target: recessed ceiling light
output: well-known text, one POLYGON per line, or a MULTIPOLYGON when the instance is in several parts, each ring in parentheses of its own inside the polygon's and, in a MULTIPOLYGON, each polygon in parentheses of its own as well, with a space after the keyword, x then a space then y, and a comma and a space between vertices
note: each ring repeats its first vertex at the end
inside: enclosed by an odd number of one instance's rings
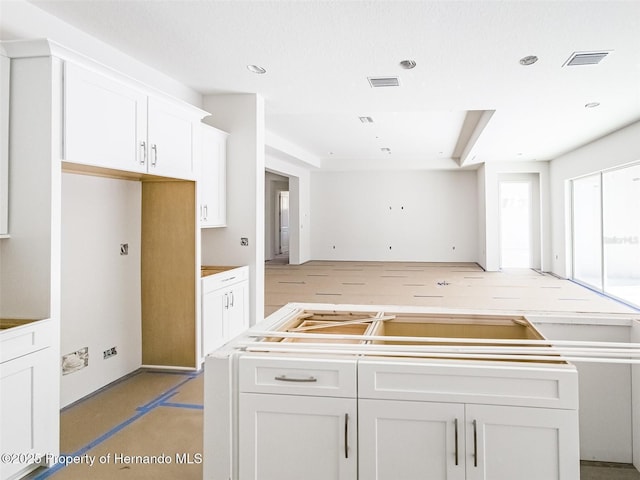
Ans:
POLYGON ((362 123, 374 123, 374 121, 372 117, 368 116, 360 116, 359 119, 362 123))
POLYGON ((267 70, 262 67, 255 65, 247 65, 247 69, 251 72, 257 74, 265 74, 267 70))
POLYGON ((598 102, 590 102, 586 104, 585 103, 585 108, 594 108, 599 106, 601 104, 598 102))
POLYGON ((522 65, 527 66, 531 65, 537 62, 539 57, 532 55, 529 56, 526 56, 520 59, 519 63, 522 65))
POLYGON ((417 64, 416 63, 414 60, 404 60, 400 62, 400 66, 404 69, 411 69, 415 68, 417 64))

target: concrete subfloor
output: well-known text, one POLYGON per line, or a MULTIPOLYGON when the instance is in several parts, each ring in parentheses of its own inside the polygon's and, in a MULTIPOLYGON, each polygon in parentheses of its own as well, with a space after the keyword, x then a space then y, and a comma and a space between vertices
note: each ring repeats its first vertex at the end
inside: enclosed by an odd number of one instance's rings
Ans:
MULTIPOLYGON (((130 478, 135 479, 202 479, 202 466, 200 459, 202 454, 203 372, 160 372, 141 370, 76 403, 61 413, 61 453, 78 457, 95 458, 95 464, 61 465, 33 472, 28 478, 61 480, 130 478), (158 461, 164 458, 165 463, 142 464, 146 459, 158 461)), ((266 265, 265 298, 265 315, 289 302, 350 303, 385 305, 425 305, 460 308, 535 311, 568 311, 628 313, 634 310, 573 283, 529 270, 518 270, 503 272, 485 272, 475 264, 427 264, 395 262, 310 262, 299 267, 278 263, 266 265)), ((631 465, 581 462, 581 480, 640 480, 640 473, 631 465)))

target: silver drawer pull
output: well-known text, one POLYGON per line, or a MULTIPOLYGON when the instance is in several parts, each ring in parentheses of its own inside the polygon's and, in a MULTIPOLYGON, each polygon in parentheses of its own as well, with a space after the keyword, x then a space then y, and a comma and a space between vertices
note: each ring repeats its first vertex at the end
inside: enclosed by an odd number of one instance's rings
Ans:
POLYGON ((308 383, 317 382, 317 378, 312 376, 304 378, 287 377, 286 375, 283 375, 274 377, 277 381, 293 382, 297 382, 308 383))

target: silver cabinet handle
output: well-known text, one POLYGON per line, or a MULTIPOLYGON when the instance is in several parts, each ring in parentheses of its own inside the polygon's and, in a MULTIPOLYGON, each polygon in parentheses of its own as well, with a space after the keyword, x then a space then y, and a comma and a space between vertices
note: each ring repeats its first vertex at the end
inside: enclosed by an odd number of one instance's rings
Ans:
POLYGON ((348 448, 349 450, 348 443, 348 428, 349 414, 345 413, 344 437, 345 451, 344 449, 345 459, 348 459, 348 448))
POLYGON ((234 307, 234 294, 232 290, 230 293, 231 300, 230 303, 231 308, 232 307, 234 307))
POLYGON ((207 220, 208 216, 208 205, 204 205, 203 209, 204 213, 204 217, 203 215, 204 220, 207 220))
POLYGON ((455 465, 457 466, 459 465, 459 461, 458 438, 458 421, 457 417, 454 421, 454 432, 455 452, 455 465))
POLYGON ((141 151, 139 163, 142 165, 146 164, 147 154, 146 141, 141 141, 140 143, 140 147, 141 151))
POLYGON ((224 306, 225 309, 228 309, 229 307, 229 299, 228 294, 225 293, 224 306))
POLYGON ((275 380, 280 381, 291 382, 306 383, 310 383, 317 382, 317 378, 312 376, 306 377, 307 378, 292 377, 288 377, 285 375, 282 375, 274 377, 275 380))
POLYGON ((156 144, 152 144, 151 147, 152 152, 153 150, 153 157, 151 165, 154 167, 156 166, 158 157, 157 150, 157 146, 156 144))
POLYGON ((474 446, 473 450, 474 462, 474 467, 478 467, 478 463, 477 442, 477 421, 473 419, 473 434, 474 446))

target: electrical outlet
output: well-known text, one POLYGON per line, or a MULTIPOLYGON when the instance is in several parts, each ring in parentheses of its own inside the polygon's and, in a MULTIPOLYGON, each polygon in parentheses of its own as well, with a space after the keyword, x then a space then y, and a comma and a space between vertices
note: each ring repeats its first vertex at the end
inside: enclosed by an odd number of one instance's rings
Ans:
POLYGON ((246 237, 241 237, 241 243, 240 241, 241 246, 248 246, 249 244, 249 239, 246 237))
POLYGON ((124 244, 120 244, 120 255, 128 255, 128 243, 122 243, 124 244))
POLYGON ((115 346, 108 349, 103 352, 103 359, 106 359, 111 357, 117 355, 117 350, 115 346))

